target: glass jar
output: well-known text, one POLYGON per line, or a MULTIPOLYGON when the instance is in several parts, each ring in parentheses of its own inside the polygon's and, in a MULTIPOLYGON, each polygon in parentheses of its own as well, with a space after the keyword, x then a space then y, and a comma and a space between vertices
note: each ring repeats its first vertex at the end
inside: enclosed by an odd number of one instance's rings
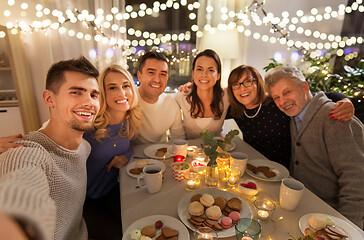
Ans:
POLYGON ((198 173, 192 171, 188 171, 184 176, 184 181, 186 191, 187 190, 194 190, 200 186, 200 181, 198 173))
POLYGON ((217 165, 212 165, 214 166, 208 166, 206 167, 205 180, 205 186, 208 188, 217 188, 218 183, 219 179, 219 173, 217 165))

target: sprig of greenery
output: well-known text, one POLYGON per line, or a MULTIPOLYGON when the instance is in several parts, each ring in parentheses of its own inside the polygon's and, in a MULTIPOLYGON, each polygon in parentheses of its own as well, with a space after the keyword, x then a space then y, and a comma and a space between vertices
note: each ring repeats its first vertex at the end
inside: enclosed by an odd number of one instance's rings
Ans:
POLYGON ((223 150, 226 144, 231 144, 232 139, 239 134, 239 130, 232 130, 227 133, 224 139, 224 141, 218 141, 213 133, 209 133, 208 130, 203 130, 203 131, 200 135, 204 145, 204 151, 205 153, 209 158, 208 166, 216 166, 216 160, 219 154, 217 150, 219 146, 223 150))

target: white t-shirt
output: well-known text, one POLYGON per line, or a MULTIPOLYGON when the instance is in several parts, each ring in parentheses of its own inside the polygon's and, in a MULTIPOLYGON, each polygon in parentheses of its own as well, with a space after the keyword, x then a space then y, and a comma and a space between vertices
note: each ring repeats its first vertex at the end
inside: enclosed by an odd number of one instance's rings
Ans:
POLYGON ((199 118, 192 118, 190 112, 191 106, 186 99, 187 95, 179 92, 175 94, 175 98, 178 104, 182 110, 183 118, 183 123, 188 140, 189 139, 200 138, 200 134, 203 130, 207 130, 211 133, 215 133, 215 136, 220 136, 222 132, 222 127, 228 110, 229 104, 228 98, 226 90, 224 90, 224 94, 222 99, 223 109, 223 113, 220 119, 216 120, 212 117, 203 118, 197 117, 199 118))
POLYGON ((165 142, 167 141, 166 134, 167 130, 169 130, 171 135, 171 139, 184 139, 186 138, 182 122, 181 111, 177 103, 173 97, 173 94, 168 94, 164 93, 160 95, 158 100, 156 103, 152 104, 145 102, 140 96, 138 88, 139 105, 142 112, 142 119, 141 124, 138 135, 136 139, 136 143, 150 143, 165 142))

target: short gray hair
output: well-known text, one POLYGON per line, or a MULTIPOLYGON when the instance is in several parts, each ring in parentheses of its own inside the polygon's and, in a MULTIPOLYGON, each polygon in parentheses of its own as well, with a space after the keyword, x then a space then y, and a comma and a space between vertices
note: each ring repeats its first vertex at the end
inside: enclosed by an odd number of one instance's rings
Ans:
POLYGON ((266 88, 270 95, 270 87, 274 86, 278 81, 282 79, 286 79, 290 80, 294 82, 298 85, 300 86, 302 83, 306 81, 302 71, 297 68, 293 66, 279 66, 275 68, 268 71, 265 77, 265 82, 266 88))

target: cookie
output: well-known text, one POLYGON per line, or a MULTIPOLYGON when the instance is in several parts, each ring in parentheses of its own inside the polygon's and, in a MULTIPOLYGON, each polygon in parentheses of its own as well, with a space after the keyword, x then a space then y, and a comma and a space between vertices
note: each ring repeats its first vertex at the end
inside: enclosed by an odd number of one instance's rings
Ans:
POLYGON ((231 209, 235 211, 236 211, 240 212, 242 208, 242 203, 240 199, 238 198, 232 198, 227 202, 227 206, 231 209))
POLYGON ((203 222, 198 222, 194 220, 191 218, 187 220, 189 221, 189 222, 196 227, 197 226, 202 226, 203 222))
POLYGON ((155 156, 159 157, 163 157, 165 153, 166 152, 160 151, 158 150, 155 154, 155 156))
POLYGON ((227 206, 222 210, 222 212, 225 216, 229 216, 230 213, 234 211, 234 210, 230 208, 227 206))
POLYGON ((188 212, 191 214, 189 215, 196 216, 201 216, 204 212, 204 207, 200 202, 194 201, 189 204, 189 207, 188 212))
POLYGON ((190 201, 192 202, 195 201, 199 201, 202 195, 203 194, 196 194, 192 196, 190 201))
POLYGON ((247 166, 246 166, 248 170, 252 171, 257 168, 253 165, 248 163, 247 162, 247 166))
POLYGON ((180 233, 176 230, 168 227, 163 227, 162 229, 162 233, 164 237, 169 238, 176 236, 180 235, 178 234, 180 233))
POLYGON ((275 175, 277 174, 272 171, 264 171, 263 173, 267 178, 271 178, 275 176, 277 176, 275 175))
POLYGON ((205 221, 207 219, 205 217, 195 216, 191 216, 191 220, 192 219, 197 222, 201 223, 205 221))
POLYGON ((224 228, 220 225, 221 224, 217 222, 217 223, 212 226, 212 227, 215 231, 219 231, 223 229, 224 228))
POLYGON ((130 168, 129 173, 133 174, 138 175, 142 172, 143 169, 141 168, 133 168, 135 169, 131 169, 130 168))
POLYGON ((164 237, 162 233, 161 235, 156 238, 156 240, 178 240, 178 237, 176 236, 169 238, 164 237))
POLYGON ((213 196, 212 196, 209 194, 206 193, 202 195, 200 199, 200 203, 206 207, 209 207, 213 206, 214 202, 214 200, 213 196))
POLYGON ((207 208, 205 212, 207 217, 210 219, 214 220, 218 220, 221 216, 222 213, 220 208, 219 207, 214 205, 215 206, 212 206, 208 208, 207 208))
POLYGON ((149 236, 147 237, 153 238, 156 234, 156 230, 154 226, 148 225, 150 226, 146 226, 141 229, 141 230, 142 235, 149 236))
POLYGON ((270 171, 269 167, 265 166, 257 166, 259 167, 255 167, 257 168, 252 171, 255 173, 255 174, 259 172, 270 171))
POLYGON ((216 220, 207 219, 205 222, 207 225, 211 227, 218 223, 218 221, 216 220))
POLYGON ((218 206, 221 210, 222 211, 226 206, 227 201, 224 197, 218 196, 220 197, 216 197, 215 200, 214 205, 218 206))
POLYGON ((157 150, 165 153, 167 152, 167 148, 165 147, 161 148, 160 148, 157 150))

